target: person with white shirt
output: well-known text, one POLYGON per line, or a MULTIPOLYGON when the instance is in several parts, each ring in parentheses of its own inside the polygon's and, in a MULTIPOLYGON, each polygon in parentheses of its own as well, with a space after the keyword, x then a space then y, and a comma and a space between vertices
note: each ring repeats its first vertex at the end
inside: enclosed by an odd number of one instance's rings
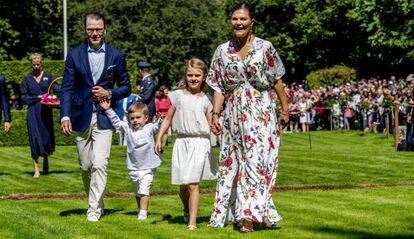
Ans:
POLYGON ((135 190, 138 207, 138 220, 143 220, 147 219, 147 213, 149 201, 149 197, 150 189, 156 169, 162 163, 160 155, 156 154, 154 150, 154 135, 158 132, 160 125, 160 120, 155 123, 147 123, 149 116, 148 108, 145 103, 137 102, 133 103, 128 109, 128 118, 129 122, 122 121, 117 115, 114 110, 110 108, 110 104, 111 103, 104 99, 100 101, 100 106, 104 109, 114 128, 121 131, 125 134, 127 145, 127 152, 126 163, 129 175, 135 190))

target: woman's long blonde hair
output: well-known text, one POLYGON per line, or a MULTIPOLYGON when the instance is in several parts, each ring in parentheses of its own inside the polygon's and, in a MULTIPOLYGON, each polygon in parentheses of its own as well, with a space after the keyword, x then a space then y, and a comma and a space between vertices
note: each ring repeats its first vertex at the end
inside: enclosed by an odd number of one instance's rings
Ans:
MULTIPOLYGON (((194 68, 201 69, 204 75, 204 79, 207 75, 207 66, 204 61, 198 58, 190 58, 192 59, 188 60, 185 66, 184 71, 184 75, 183 77, 178 84, 178 87, 181 88, 187 88, 188 86, 186 78, 186 74, 189 67, 194 68)), ((208 86, 205 80, 204 80, 201 85, 201 89, 205 94, 208 90, 208 86)))

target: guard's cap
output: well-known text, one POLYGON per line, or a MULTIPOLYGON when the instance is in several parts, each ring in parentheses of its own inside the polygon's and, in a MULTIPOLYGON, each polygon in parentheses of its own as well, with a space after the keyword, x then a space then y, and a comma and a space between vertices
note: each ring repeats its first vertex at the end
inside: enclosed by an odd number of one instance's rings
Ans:
POLYGON ((137 63, 137 66, 142 69, 147 68, 151 68, 151 64, 147 62, 143 61, 141 61, 137 63))

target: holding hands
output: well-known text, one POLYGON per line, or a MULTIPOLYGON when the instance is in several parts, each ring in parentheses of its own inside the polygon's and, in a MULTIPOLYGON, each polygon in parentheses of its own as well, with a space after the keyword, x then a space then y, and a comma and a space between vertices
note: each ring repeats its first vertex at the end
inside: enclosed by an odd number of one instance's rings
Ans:
POLYGON ((223 132, 222 133, 222 128, 219 117, 219 114, 214 112, 211 112, 209 115, 208 120, 209 126, 210 124, 210 129, 213 133, 213 134, 217 135, 221 135, 223 132))
POLYGON ((100 86, 94 86, 92 89, 92 93, 94 100, 99 102, 103 99, 107 99, 110 94, 109 92, 110 91, 105 89, 100 86))
POLYGON ((109 109, 111 104, 111 101, 104 98, 100 99, 99 102, 100 105, 105 111, 109 109))

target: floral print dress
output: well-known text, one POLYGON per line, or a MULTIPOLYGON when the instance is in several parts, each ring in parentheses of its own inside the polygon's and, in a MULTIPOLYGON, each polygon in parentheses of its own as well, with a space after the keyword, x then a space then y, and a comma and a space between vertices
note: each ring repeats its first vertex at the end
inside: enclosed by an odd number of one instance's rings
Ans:
POLYGON ((225 108, 223 112, 223 131, 220 155, 220 164, 213 212, 209 223, 209 227, 222 227, 226 224, 243 219, 249 219, 254 222, 262 223, 269 227, 281 219, 272 200, 272 193, 276 178, 278 167, 278 151, 280 139, 280 134, 274 107, 268 91, 284 74, 285 70, 279 56, 271 43, 257 37, 252 41, 252 46, 244 60, 239 58, 235 49, 235 41, 231 40, 219 46, 216 50, 212 59, 211 67, 208 73, 207 82, 214 90, 225 96, 225 108))

